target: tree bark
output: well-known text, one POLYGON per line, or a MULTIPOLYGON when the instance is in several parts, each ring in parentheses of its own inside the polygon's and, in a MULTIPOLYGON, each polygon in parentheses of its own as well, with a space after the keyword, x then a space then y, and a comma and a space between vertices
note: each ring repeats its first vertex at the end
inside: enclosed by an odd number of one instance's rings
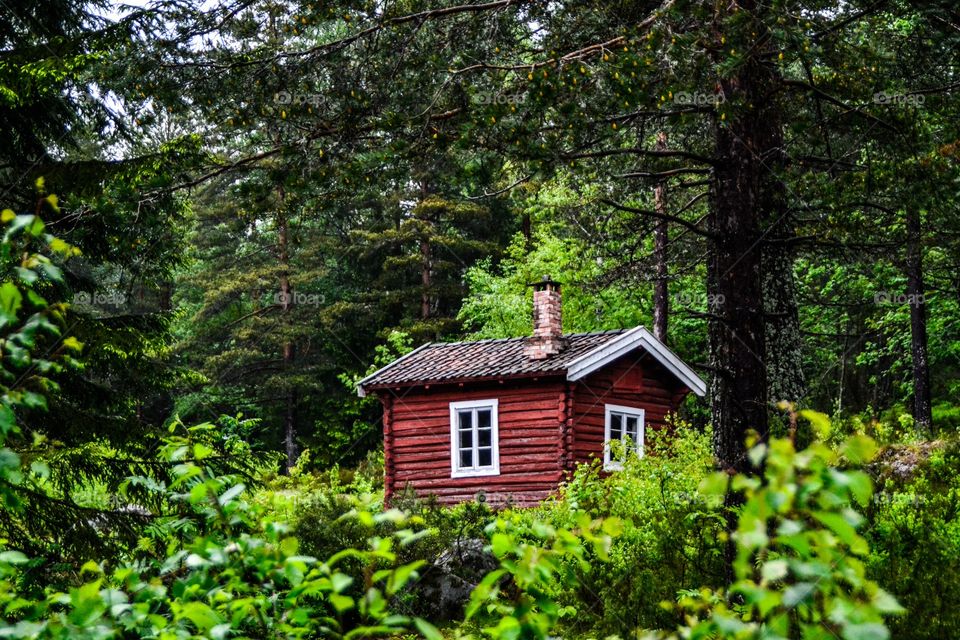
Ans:
POLYGON ((775 96, 767 96, 765 118, 772 118, 766 134, 767 140, 765 153, 761 156, 766 170, 761 193, 761 212, 764 241, 762 246, 763 292, 765 319, 766 360, 765 365, 769 398, 771 402, 787 401, 798 403, 806 396, 806 384, 802 364, 802 344, 794 269, 795 259, 792 241, 796 237, 795 225, 789 209, 789 198, 783 176, 786 169, 787 160, 784 150, 783 130, 773 112, 779 115, 781 110, 775 96))
POLYGON ((530 215, 528 212, 524 212, 521 222, 521 229, 524 240, 524 244, 525 252, 530 253, 533 249, 533 237, 532 220, 530 215))
MULTIPOLYGON (((654 257, 656 273, 656 278, 654 284, 653 307, 653 331, 656 338, 665 342, 667 338, 669 305, 667 250, 668 238, 668 221, 664 218, 659 218, 654 228, 654 257)), ((666 180, 661 180, 654 189, 654 209, 661 214, 666 214, 667 202, 666 180)), ((659 152, 667 149, 667 136, 665 132, 658 133, 656 148, 659 152)))
MULTIPOLYGON (((431 274, 432 260, 430 239, 425 232, 421 237, 420 242, 422 291, 421 296, 421 319, 426 320, 430 318, 431 314, 431 304, 430 293, 432 282, 431 274)), ((430 223, 424 220, 425 225, 430 223)))
POLYGON ((717 135, 722 160, 715 174, 715 202, 709 220, 712 238, 708 260, 708 292, 714 303, 708 327, 711 365, 714 372, 711 389, 714 454, 720 467, 733 471, 747 471, 745 442, 748 431, 754 429, 765 435, 767 431, 767 390, 765 368, 765 327, 762 294, 760 234, 756 183, 759 173, 751 153, 733 133, 720 128, 717 135))
MULTIPOLYGON (((277 216, 278 236, 278 259, 281 269, 279 280, 280 304, 282 313, 286 318, 291 313, 293 305, 293 298, 289 275, 290 267, 288 234, 289 226, 286 212, 281 210, 277 216)), ((296 417, 296 404, 297 400, 296 389, 292 387, 287 392, 284 413, 284 444, 286 456, 286 466, 288 470, 296 464, 299 454, 297 440, 296 417)), ((295 357, 295 346, 292 341, 284 341, 282 349, 283 368, 288 374, 292 373, 295 357)), ((281 189, 280 207, 283 207, 283 193, 281 189)))
POLYGON ((906 213, 907 253, 906 260, 907 282, 907 301, 909 305, 911 329, 911 349, 914 389, 913 414, 916 425, 930 435, 933 426, 931 394, 929 376, 928 342, 926 321, 925 290, 922 263, 922 224, 919 210, 913 206, 907 206, 906 213))
MULTIPOLYGON (((793 253, 781 243, 776 241, 765 243, 763 257, 764 279, 764 305, 766 317, 766 341, 767 359, 766 363, 768 394, 771 402, 787 401, 801 403, 806 394, 806 381, 802 366, 802 342, 796 293, 793 253)), ((777 239, 788 239, 794 235, 792 224, 777 235, 777 239)))
MULTIPOLYGON (((419 250, 421 258, 421 304, 420 315, 422 320, 428 320, 431 316, 432 258, 431 237, 433 233, 435 221, 432 216, 432 209, 425 210, 420 219, 420 227, 419 250)), ((431 196, 431 188, 428 180, 422 179, 419 184, 421 203, 426 201, 431 196)))
MULTIPOLYGON (((765 438, 768 430, 765 319, 763 294, 762 235, 762 214, 769 169, 763 161, 777 145, 781 135, 781 115, 770 101, 776 84, 774 75, 759 58, 762 52, 758 52, 742 62, 735 73, 718 80, 726 103, 720 106, 727 118, 716 117, 714 128, 716 162, 713 177, 712 201, 708 219, 710 235, 708 247, 708 293, 714 304, 708 325, 711 365, 714 372, 711 389, 714 454, 720 467, 729 471, 748 471, 745 440, 751 428, 765 438)), ((723 9, 729 22, 736 12, 751 16, 757 7, 751 0, 723 9)), ((761 29, 755 20, 750 28, 761 29)))

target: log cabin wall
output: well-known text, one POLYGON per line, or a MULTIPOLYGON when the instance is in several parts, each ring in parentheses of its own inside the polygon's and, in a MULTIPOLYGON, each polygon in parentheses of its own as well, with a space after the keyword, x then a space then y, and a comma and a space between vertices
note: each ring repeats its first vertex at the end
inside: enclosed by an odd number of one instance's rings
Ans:
POLYGON ((577 464, 603 457, 605 418, 605 405, 612 404, 644 409, 644 432, 666 428, 665 416, 676 409, 687 391, 662 365, 648 355, 633 353, 623 357, 575 384, 571 393, 572 419, 568 429, 572 433, 571 454, 567 469, 572 470, 577 464))
POLYGON ((552 494, 563 477, 564 460, 569 458, 567 446, 570 441, 568 411, 572 406, 568 401, 568 383, 561 378, 540 380, 510 379, 500 383, 468 383, 464 385, 435 385, 380 393, 385 400, 384 432, 385 440, 386 493, 389 498, 403 491, 409 484, 420 498, 434 494, 443 505, 473 500, 481 490, 489 504, 501 505, 507 502, 526 506, 535 504, 552 494), (450 403, 462 401, 498 399, 498 419, 500 474, 495 476, 451 478, 450 403))

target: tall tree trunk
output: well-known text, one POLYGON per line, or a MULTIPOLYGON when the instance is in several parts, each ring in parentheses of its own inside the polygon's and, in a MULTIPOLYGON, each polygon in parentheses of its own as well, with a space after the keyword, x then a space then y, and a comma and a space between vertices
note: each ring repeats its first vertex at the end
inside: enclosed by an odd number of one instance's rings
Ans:
MULTIPOLYGON (((794 221, 789 208, 789 199, 783 177, 787 159, 784 152, 783 131, 778 119, 768 127, 766 151, 762 158, 766 170, 762 190, 761 211, 764 240, 762 247, 763 287, 766 351, 765 367, 767 376, 768 396, 771 402, 785 401, 800 402, 806 394, 806 385, 802 365, 802 344, 794 269, 795 260, 793 244, 796 234, 794 221)), ((775 96, 766 96, 766 111, 781 112, 775 96)))
MULTIPOLYGON (((668 235, 668 221, 664 218, 657 218, 654 229, 654 256, 656 275, 654 286, 653 307, 653 327, 655 337, 662 341, 666 341, 668 328, 669 302, 667 253, 668 235)), ((654 189, 654 203, 655 211, 665 215, 667 206, 666 180, 661 180, 654 189)), ((658 132, 656 150, 665 151, 667 147, 667 136, 665 132, 658 132)))
MULTIPOLYGON (((432 269, 432 260, 430 239, 426 233, 421 236, 420 243, 422 292, 421 295, 421 319, 426 320, 430 318, 431 314, 431 302, 430 293, 432 282, 431 267, 432 269)), ((426 220, 423 224, 429 224, 426 220)))
POLYGON ((906 211, 907 253, 906 260, 907 282, 907 299, 910 311, 911 333, 911 348, 914 388, 913 415, 916 425, 929 434, 932 430, 932 407, 929 374, 928 343, 926 322, 925 291, 922 263, 922 225, 918 208, 908 205, 906 211))
POLYGON ((718 160, 714 175, 714 200, 708 220, 711 235, 708 259, 708 293, 715 302, 708 325, 711 366, 713 370, 711 393, 714 454, 720 467, 732 471, 747 471, 745 440, 750 429, 767 434, 767 389, 765 369, 765 326, 762 293, 761 245, 759 211, 759 184, 764 170, 758 163, 753 147, 756 143, 748 123, 731 123, 731 129, 720 125, 716 129, 718 160))
MULTIPOLYGON (((433 234, 434 221, 429 207, 420 218, 421 229, 420 230, 419 249, 421 257, 421 320, 428 320, 431 316, 432 259, 431 238, 433 234)), ((419 183, 420 199, 422 203, 427 201, 432 191, 428 179, 422 179, 419 183)))
MULTIPOLYGON (((283 193, 281 189, 280 205, 281 210, 278 216, 278 260, 281 267, 279 282, 281 311, 285 318, 289 318, 293 307, 293 294, 289 276, 290 266, 288 236, 290 230, 286 213, 283 209, 283 193)), ((286 393, 286 398, 284 416, 284 441, 286 457, 286 465, 289 470, 296 464, 299 455, 297 440, 296 417, 296 406, 297 398, 296 389, 291 386, 286 393)), ((282 351, 283 367, 287 375, 292 374, 296 352, 293 341, 288 340, 283 343, 282 351)))
POLYGON ((524 240, 524 244, 525 252, 530 253, 533 249, 533 237, 532 220, 529 212, 524 212, 521 221, 521 229, 524 240))
MULTIPOLYGON (((800 403, 806 395, 806 382, 802 366, 802 343, 794 273, 794 254, 782 241, 788 241, 794 236, 793 225, 787 224, 779 233, 775 231, 773 240, 764 244, 763 266, 764 270, 764 306, 766 317, 766 343, 767 357, 766 364, 768 396, 772 402, 785 401, 800 403)), ((774 222, 778 227, 783 222, 774 222)))
MULTIPOLYGON (((708 225, 707 290, 711 303, 708 326, 711 375, 712 446, 718 466, 729 473, 750 471, 745 444, 748 432, 755 429, 764 439, 768 433, 768 390, 766 370, 766 318, 764 306, 763 243, 764 208, 770 172, 764 161, 781 139, 781 115, 771 101, 776 78, 762 60, 763 50, 759 47, 729 75, 721 77, 718 83, 726 102, 720 107, 725 115, 714 119, 715 160, 708 225)), ((758 17, 744 25, 739 16, 754 16, 759 8, 754 0, 735 1, 719 10, 718 26, 754 30, 752 42, 764 42, 762 23, 758 17)), ((735 531, 742 494, 728 490, 724 501, 727 532, 735 531)), ((725 547, 727 581, 734 581, 735 541, 731 535, 725 547)), ((718 45, 732 34, 720 32, 715 34, 718 45)), ((726 47, 717 46, 718 56, 724 56, 726 47)), ((718 57, 717 64, 726 62, 718 57)))
MULTIPOLYGON (((734 72, 717 81, 726 102, 718 109, 726 115, 715 120, 715 158, 713 198, 709 219, 708 292, 714 302, 709 328, 711 364, 714 371, 712 391, 713 448, 719 464, 730 471, 747 471, 745 441, 748 430, 756 430, 763 439, 768 436, 769 404, 768 378, 767 317, 765 306, 765 283, 785 281, 786 265, 763 259, 769 231, 778 239, 785 231, 775 226, 785 220, 784 187, 779 173, 783 165, 783 114, 776 98, 781 82, 762 45, 739 62, 734 72)), ((767 42, 762 6, 755 0, 738 0, 720 10, 718 25, 730 32, 716 34, 718 44, 724 35, 731 41, 767 42)), ((725 64, 727 47, 718 47, 717 64, 725 64)))

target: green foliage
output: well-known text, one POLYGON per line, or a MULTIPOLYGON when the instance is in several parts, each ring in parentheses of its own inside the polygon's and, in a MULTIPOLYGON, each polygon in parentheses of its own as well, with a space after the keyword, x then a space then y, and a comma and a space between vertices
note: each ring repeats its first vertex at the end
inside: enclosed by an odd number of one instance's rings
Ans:
POLYGON ((859 510, 868 506, 873 490, 870 478, 864 471, 839 468, 841 463, 857 466, 870 462, 877 449, 872 440, 863 436, 850 438, 837 452, 817 442, 799 453, 788 439, 778 439, 751 447, 749 456, 759 475, 729 475, 717 472, 703 481, 703 492, 719 501, 731 491, 743 494, 735 531, 734 582, 726 589, 690 591, 682 595, 676 608, 686 616, 683 627, 669 636, 654 634, 649 637, 778 638, 843 638, 849 640, 886 639, 890 637, 884 618, 905 612, 896 599, 867 576, 868 543, 858 530, 865 521, 859 510))
POLYGON ((473 592, 466 614, 467 621, 474 620, 483 625, 483 633, 495 640, 540 640, 549 637, 560 621, 577 613, 576 607, 560 607, 554 600, 553 595, 559 587, 573 587, 578 583, 574 568, 589 569, 588 551, 594 557, 606 561, 613 536, 619 535, 623 525, 617 517, 593 521, 586 513, 579 513, 576 531, 556 528, 546 523, 534 522, 529 529, 516 527, 509 520, 499 519, 488 527, 493 552, 502 567, 486 575, 473 592), (507 585, 502 584, 505 577, 511 578, 507 585), (526 542, 533 537, 534 543, 526 542))
MULTIPOLYGON (((169 480, 170 464, 157 458, 148 434, 139 434, 141 457, 132 446, 120 451, 99 433, 87 433, 82 443, 60 441, 65 432, 58 420, 57 403, 64 400, 63 381, 74 382, 91 361, 80 353, 83 346, 72 331, 78 327, 62 299, 67 290, 63 271, 81 254, 77 248, 50 234, 40 216, 4 210, 0 216, 4 232, 0 249, 0 268, 4 280, 0 288, 0 325, 3 364, 0 368, 0 433, 6 444, 0 456, 0 496, 5 507, 0 523, 0 538, 38 558, 31 566, 33 580, 59 582, 92 552, 105 556, 132 551, 140 538, 138 553, 153 553, 144 531, 162 526, 163 516, 171 511, 169 503, 148 488, 169 480), (131 482, 129 477, 150 478, 149 482, 131 482)), ((259 462, 237 439, 222 438, 218 429, 204 438, 205 446, 218 453, 210 462, 218 467, 249 475, 259 462)), ((44 181, 38 181, 38 209, 58 213, 58 198, 53 195, 43 195, 44 181)), ((237 422, 224 417, 219 426, 236 429, 237 422)))
MULTIPOLYGON (((774 204, 751 249, 784 261, 782 286, 796 280, 800 305, 766 319, 800 315, 809 405, 835 414, 831 429, 812 411, 797 426, 795 450, 772 441, 759 480, 740 479, 738 584, 702 595, 698 587, 723 583, 725 511, 694 491, 711 466, 705 438, 677 424, 678 437, 609 478, 596 467, 580 469, 556 499, 530 511, 508 510, 491 531, 506 569, 475 616, 493 635, 539 637, 558 626, 569 634, 631 634, 639 627, 671 628, 673 613, 655 605, 684 589, 700 630, 751 635, 811 624, 847 637, 883 635, 872 579, 888 587, 910 610, 892 623, 899 637, 944 637, 957 628, 957 465, 952 431, 960 425, 960 306, 957 294, 958 103, 952 79, 960 46, 954 2, 757 4, 751 9, 704 3, 450 3, 378 5, 353 2, 160 3, 119 13, 101 0, 7 1, 0 22, 0 187, 17 211, 4 212, 0 297, 0 495, 5 503, 0 535, 32 559, 6 551, 1 560, 29 601, 41 602, 40 587, 66 594, 35 609, 50 630, 103 615, 105 634, 116 630, 102 589, 121 590, 155 616, 168 616, 171 633, 217 635, 236 613, 205 588, 229 594, 252 626, 229 631, 251 635, 324 633, 289 619, 229 572, 270 580, 299 552, 257 510, 292 517, 302 547, 321 559, 404 530, 381 505, 376 399, 356 399, 353 384, 373 364, 383 364, 424 340, 525 335, 530 332, 528 283, 548 273, 565 283, 565 329, 583 331, 649 324, 655 270, 653 188, 665 187, 671 346, 691 364, 738 346, 705 338, 719 310, 705 295, 733 270, 715 273, 717 241, 753 201, 718 219, 719 188, 733 183, 774 204), (914 398, 913 305, 889 302, 921 274, 936 432, 922 433, 907 409, 914 398), (884 500, 866 505, 866 524, 843 506, 864 493, 862 476, 850 470, 848 436, 866 434, 889 447, 871 469, 883 484, 884 500), (580 511, 592 522, 618 516, 624 529, 606 551, 571 540, 563 530, 585 527, 580 511), (263 473, 288 424, 308 450, 287 479, 263 473), (92 554, 105 559, 98 588, 81 587, 74 568, 92 554), (229 494, 240 480, 268 482, 249 513, 229 494), (762 168, 723 151, 731 135, 757 144, 762 168), (156 562, 195 543, 196 565, 166 570, 156 562), (916 219, 921 269, 908 267, 908 213, 916 219), (124 295, 125 304, 65 306, 71 296, 124 295), (178 415, 193 423, 222 413, 247 415, 184 433, 178 415), (748 84, 763 75, 759 101, 717 91, 748 84), (32 177, 43 173, 63 199, 36 196, 32 177), (150 601, 151 588, 171 589, 190 577, 189 590, 150 601), (373 515, 342 521, 357 495, 373 515), (111 568, 140 561, 131 584, 111 568), (837 559, 813 588, 807 574, 837 559), (225 503, 190 495, 196 482, 225 503), (281 287, 294 291, 294 305, 276 299, 281 287), (667 153, 654 152, 659 133, 666 134, 667 153), (539 557, 534 539, 556 551, 539 557), (366 471, 340 469, 363 460, 366 471)), ((494 515, 476 503, 449 509, 414 499, 405 504, 434 533, 388 549, 401 564, 434 554, 456 536, 478 536, 494 515)), ((356 623, 367 582, 357 580, 334 595, 355 600, 340 625, 356 623)), ((784 292, 775 287, 742 307, 758 313, 784 292)), ((370 558, 350 555, 342 564, 359 575, 370 558)), ((287 575, 275 582, 283 599, 298 588, 287 575)), ((304 578, 323 564, 293 561, 304 578)), ((4 613, 27 621, 34 603, 4 613)))
POLYGON ((175 479, 164 490, 185 509, 185 517, 202 521, 204 534, 190 536, 181 543, 177 537, 169 538, 167 557, 148 566, 122 565, 112 571, 93 561, 82 567, 83 583, 65 592, 50 591, 35 599, 16 588, 29 561, 20 552, 6 551, 0 556, 0 605, 6 616, 4 636, 19 638, 97 638, 122 636, 227 638, 236 634, 266 638, 321 637, 344 639, 394 634, 414 626, 434 633, 429 623, 390 613, 388 601, 415 577, 419 563, 397 565, 396 549, 420 536, 409 526, 417 524, 395 510, 374 515, 359 510, 341 515, 344 521, 356 521, 369 531, 377 523, 390 521, 397 529, 390 537, 372 536, 364 549, 344 548, 322 561, 299 553, 299 544, 285 526, 265 517, 243 499, 245 487, 236 477, 211 475, 207 460, 215 451, 187 437, 172 436, 164 446, 164 456, 175 465, 175 479), (363 569, 358 573, 345 573, 343 567, 352 559, 363 569), (354 582, 363 585, 359 597, 346 594, 354 582))
POLYGON ((541 521, 558 526, 575 527, 580 509, 594 518, 615 517, 622 522, 622 532, 613 539, 606 562, 593 562, 588 570, 577 568, 578 584, 574 588, 557 587, 556 598, 561 605, 576 608, 577 614, 564 620, 566 632, 576 636, 591 635, 628 637, 639 628, 664 628, 673 624, 674 617, 658 605, 661 601, 673 599, 679 590, 720 582, 725 571, 721 539, 725 524, 721 513, 703 500, 698 491, 699 482, 714 468, 708 434, 699 432, 679 421, 670 435, 648 431, 644 458, 630 458, 620 472, 602 473, 600 462, 581 466, 561 490, 559 498, 530 510, 519 510, 511 514, 516 523, 530 527, 541 521))
POLYGON ((868 522, 863 533, 870 543, 871 553, 867 566, 870 576, 894 594, 907 610, 905 614, 891 622, 892 637, 927 639, 949 636, 960 623, 956 602, 960 601, 960 583, 956 578, 960 569, 960 453, 956 439, 944 442, 891 446, 884 449, 873 466, 878 488, 867 512, 868 522))
MULTIPOLYGON (((7 208, 0 213, 0 221, 3 225, 3 236, 0 245, 0 271, 3 281, 0 285, 0 417, 0 494, 0 504, 8 510, 23 506, 23 494, 35 479, 49 475, 49 468, 40 461, 35 462, 26 476, 20 469, 21 459, 17 453, 4 445, 22 433, 17 413, 26 410, 42 410, 47 407, 47 395, 59 389, 54 377, 66 367, 77 365, 74 357, 83 347, 73 336, 64 335, 66 304, 47 301, 43 294, 54 292, 62 280, 62 271, 44 252, 50 253, 58 260, 77 255, 75 248, 46 232, 46 226, 37 214, 17 215, 7 208)), ((55 196, 48 196, 45 201, 54 208, 57 202, 55 196)))

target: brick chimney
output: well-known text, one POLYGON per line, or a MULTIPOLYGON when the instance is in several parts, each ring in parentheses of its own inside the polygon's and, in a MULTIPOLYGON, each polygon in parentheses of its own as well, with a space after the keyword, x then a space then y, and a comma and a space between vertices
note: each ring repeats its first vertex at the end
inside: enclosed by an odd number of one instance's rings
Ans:
POLYGON ((558 353, 565 347, 565 340, 562 336, 562 300, 560 290, 560 283, 554 281, 547 275, 540 281, 529 284, 534 288, 533 301, 533 336, 527 339, 524 352, 527 357, 534 360, 542 360, 558 353))

